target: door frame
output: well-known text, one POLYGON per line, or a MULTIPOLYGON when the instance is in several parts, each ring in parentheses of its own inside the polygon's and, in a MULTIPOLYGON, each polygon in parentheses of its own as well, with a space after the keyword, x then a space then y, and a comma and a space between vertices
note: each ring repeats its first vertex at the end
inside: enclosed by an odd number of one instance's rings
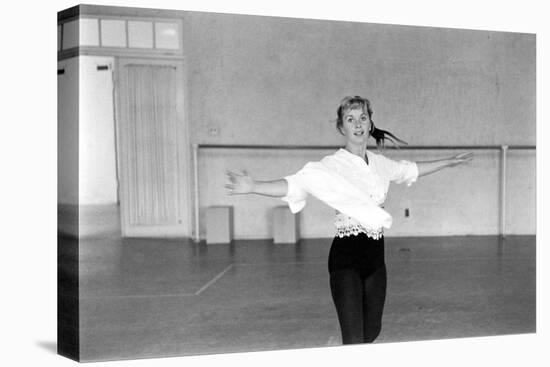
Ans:
POLYGON ((119 184, 120 221, 122 237, 192 237, 192 211, 193 210, 191 169, 192 161, 191 147, 189 141, 189 128, 185 85, 186 83, 183 60, 174 59, 121 57, 116 57, 114 75, 115 80, 114 87, 115 126, 117 177, 119 184), (176 70, 176 133, 177 137, 178 197, 178 209, 179 225, 174 227, 155 228, 154 226, 142 227, 130 226, 128 219, 124 215, 125 211, 122 207, 125 205, 124 190, 122 180, 122 156, 120 139, 121 133, 121 75, 124 68, 129 65, 166 66, 173 66, 176 70))

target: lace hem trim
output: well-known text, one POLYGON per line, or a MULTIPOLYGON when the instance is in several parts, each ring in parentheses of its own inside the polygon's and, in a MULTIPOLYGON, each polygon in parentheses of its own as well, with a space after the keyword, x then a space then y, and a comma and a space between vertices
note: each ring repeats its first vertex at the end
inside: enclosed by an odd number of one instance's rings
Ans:
POLYGON ((342 226, 337 227, 337 231, 336 235, 340 238, 351 236, 356 236, 361 233, 365 233, 369 237, 375 239, 380 239, 383 235, 383 230, 382 228, 374 230, 366 230, 363 226, 356 224, 358 225, 352 225, 342 226))

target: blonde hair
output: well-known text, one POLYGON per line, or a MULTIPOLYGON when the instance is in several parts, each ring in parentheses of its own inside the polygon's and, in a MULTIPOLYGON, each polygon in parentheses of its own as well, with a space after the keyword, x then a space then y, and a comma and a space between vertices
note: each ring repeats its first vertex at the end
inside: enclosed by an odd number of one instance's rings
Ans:
POLYGON ((371 106, 371 102, 367 99, 359 96, 346 96, 341 102, 337 110, 336 128, 342 134, 343 117, 346 112, 353 109, 361 109, 368 114, 371 124, 369 133, 375 140, 378 148, 384 147, 385 140, 388 140, 397 146, 396 141, 406 145, 406 142, 398 138, 388 131, 376 128, 372 119, 373 111, 371 106))

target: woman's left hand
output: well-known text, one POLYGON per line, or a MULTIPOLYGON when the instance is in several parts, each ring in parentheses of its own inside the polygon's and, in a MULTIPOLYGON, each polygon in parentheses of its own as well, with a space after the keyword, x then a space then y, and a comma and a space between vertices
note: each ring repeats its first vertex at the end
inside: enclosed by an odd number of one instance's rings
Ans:
POLYGON ((473 158, 473 153, 471 152, 464 152, 466 153, 461 153, 449 159, 449 166, 455 166, 460 164, 469 163, 473 158))

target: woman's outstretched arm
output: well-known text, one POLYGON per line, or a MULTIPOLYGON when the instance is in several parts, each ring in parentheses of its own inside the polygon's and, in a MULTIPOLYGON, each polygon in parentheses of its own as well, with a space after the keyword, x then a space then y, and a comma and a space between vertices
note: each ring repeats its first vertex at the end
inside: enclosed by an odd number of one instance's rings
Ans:
POLYGON ((442 169, 447 167, 451 167, 469 162, 473 159, 473 153, 469 152, 465 153, 462 153, 452 157, 448 158, 430 161, 422 161, 416 162, 418 168, 419 174, 418 176, 424 176, 438 171, 442 169))
POLYGON ((226 173, 230 182, 224 186, 228 191, 228 195, 249 194, 256 194, 265 196, 281 198, 287 195, 288 187, 288 182, 284 179, 279 179, 268 181, 260 181, 254 180, 245 170, 241 174, 229 171, 226 173))

